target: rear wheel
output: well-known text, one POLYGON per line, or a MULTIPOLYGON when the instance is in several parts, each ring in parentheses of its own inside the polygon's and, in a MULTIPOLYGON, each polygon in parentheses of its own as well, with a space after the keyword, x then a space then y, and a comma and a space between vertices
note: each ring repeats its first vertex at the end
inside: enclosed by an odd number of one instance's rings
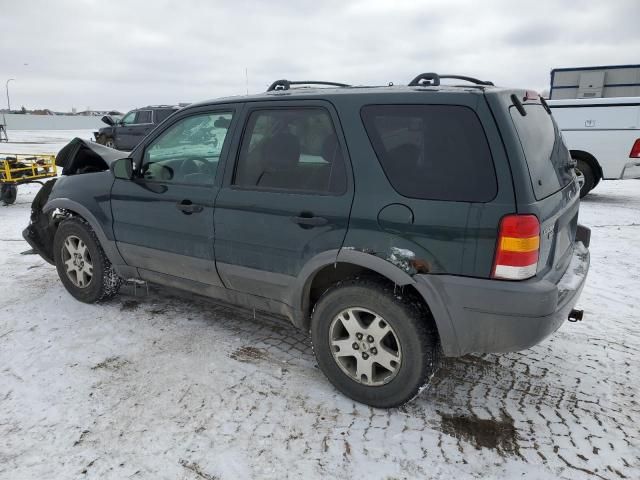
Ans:
POLYGON ((86 303, 93 303, 109 299, 117 293, 121 284, 121 280, 116 273, 101 247, 94 232, 86 222, 78 218, 69 218, 60 224, 54 238, 54 252, 55 262, 59 277, 69 293, 77 299, 86 303))
POLYGON ((17 197, 17 186, 12 184, 3 184, 1 190, 0 195, 2 202, 6 205, 10 205, 14 203, 17 197))
POLYGON ((577 175, 581 182, 580 197, 581 198, 585 197, 595 186, 596 182, 596 178, 592 168, 588 163, 583 160, 579 159, 575 159, 577 163, 575 170, 577 175))
POLYGON ((437 334, 432 325, 428 310, 416 299, 409 295, 394 291, 394 286, 374 279, 359 278, 343 282, 328 290, 317 303, 312 318, 311 332, 315 355, 320 368, 337 389, 354 400, 376 407, 387 408, 402 405, 415 397, 428 382, 438 367, 440 352, 437 334))

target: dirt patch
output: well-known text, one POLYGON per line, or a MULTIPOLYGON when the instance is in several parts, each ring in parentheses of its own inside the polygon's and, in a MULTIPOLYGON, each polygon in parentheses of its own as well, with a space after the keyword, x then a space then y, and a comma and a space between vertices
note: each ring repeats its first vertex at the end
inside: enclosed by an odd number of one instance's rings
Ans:
POLYGON ((189 462, 181 459, 178 463, 186 469, 189 470, 195 474, 199 478, 207 480, 219 480, 219 476, 209 474, 203 471, 201 467, 197 463, 193 462, 189 462))
POLYGON ((248 363, 257 363, 268 358, 268 353, 263 349, 258 348, 250 346, 244 346, 237 349, 230 354, 230 358, 241 362, 248 363))
POLYGON ((474 416, 461 416, 442 414, 441 427, 443 432, 456 438, 469 442, 477 449, 486 448, 496 450, 502 454, 518 455, 519 451, 517 430, 514 426, 514 421, 509 415, 503 412, 502 419, 480 419, 474 416))
POLYGON ((129 311, 137 309, 139 305, 139 302, 134 300, 126 300, 122 302, 121 307, 121 311, 129 311))
POLYGON ((130 362, 117 356, 113 356, 115 357, 110 357, 90 368, 93 370, 103 369, 108 370, 118 370, 130 362))

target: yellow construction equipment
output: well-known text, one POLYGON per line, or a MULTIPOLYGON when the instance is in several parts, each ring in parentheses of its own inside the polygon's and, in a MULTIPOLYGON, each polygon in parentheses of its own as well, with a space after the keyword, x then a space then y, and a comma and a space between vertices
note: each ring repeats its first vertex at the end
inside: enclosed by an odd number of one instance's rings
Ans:
POLYGON ((44 179, 57 176, 57 172, 54 154, 24 154, 0 153, 0 181, 1 193, 0 198, 5 205, 9 205, 15 202, 17 194, 17 186, 21 184, 30 183, 40 183, 44 179))

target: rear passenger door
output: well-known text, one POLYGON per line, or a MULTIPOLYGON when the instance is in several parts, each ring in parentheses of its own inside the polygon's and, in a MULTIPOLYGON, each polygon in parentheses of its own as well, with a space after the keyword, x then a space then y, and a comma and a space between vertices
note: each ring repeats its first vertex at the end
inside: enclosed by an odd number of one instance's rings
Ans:
POLYGON ((222 280, 228 288, 288 303, 288 297, 294 280, 308 260, 320 253, 330 251, 335 255, 342 244, 346 234, 353 193, 351 171, 337 117, 330 104, 320 101, 257 102, 246 109, 243 131, 236 150, 225 172, 224 184, 217 198, 214 215, 216 264, 222 280))

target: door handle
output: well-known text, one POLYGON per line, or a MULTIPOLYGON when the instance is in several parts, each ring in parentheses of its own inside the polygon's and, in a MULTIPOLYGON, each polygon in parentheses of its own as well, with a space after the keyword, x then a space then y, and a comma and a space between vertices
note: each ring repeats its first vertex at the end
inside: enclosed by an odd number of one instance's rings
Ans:
POLYGON ((307 227, 311 228, 313 227, 326 225, 329 220, 323 217, 311 216, 295 216, 290 219, 295 223, 303 227, 307 227))
POLYGON ((200 205, 194 204, 189 200, 184 200, 176 204, 176 207, 184 213, 184 214, 189 215, 193 213, 198 213, 202 211, 204 206, 200 205))

